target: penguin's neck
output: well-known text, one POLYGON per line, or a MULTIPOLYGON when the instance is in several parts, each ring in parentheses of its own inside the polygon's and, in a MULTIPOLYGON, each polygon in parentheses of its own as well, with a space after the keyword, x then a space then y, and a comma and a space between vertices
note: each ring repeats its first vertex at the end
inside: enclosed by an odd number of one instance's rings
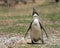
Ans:
POLYGON ((39 17, 37 16, 34 17, 33 15, 33 20, 37 19, 38 21, 39 19, 39 17))

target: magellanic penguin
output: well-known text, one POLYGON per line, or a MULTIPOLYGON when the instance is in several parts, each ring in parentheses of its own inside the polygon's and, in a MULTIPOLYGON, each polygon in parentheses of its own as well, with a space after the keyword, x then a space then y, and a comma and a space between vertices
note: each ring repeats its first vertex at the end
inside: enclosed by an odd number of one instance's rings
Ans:
POLYGON ((35 8, 33 8, 33 12, 32 15, 33 17, 32 22, 31 22, 29 27, 25 35, 26 38, 26 36, 28 31, 31 30, 30 34, 31 40, 32 45, 33 44, 38 41, 41 40, 43 44, 44 42, 43 38, 43 34, 42 29, 44 31, 47 37, 48 37, 48 36, 45 30, 40 22, 39 18, 39 14, 37 12, 35 8))

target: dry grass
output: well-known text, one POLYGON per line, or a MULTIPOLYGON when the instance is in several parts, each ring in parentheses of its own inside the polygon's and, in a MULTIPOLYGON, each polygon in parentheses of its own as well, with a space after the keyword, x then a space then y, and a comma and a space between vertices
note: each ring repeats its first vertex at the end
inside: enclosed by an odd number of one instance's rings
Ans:
POLYGON ((9 8, 3 7, 4 8, 0 7, 0 35, 4 35, 4 34, 8 35, 9 33, 10 36, 14 35, 12 36, 17 35, 18 35, 18 36, 22 34, 26 34, 25 33, 30 23, 32 18, 31 13, 32 15, 32 8, 35 7, 37 8, 37 12, 38 12, 40 16, 39 15, 41 22, 46 30, 49 36, 48 42, 47 40, 48 43, 43 45, 41 44, 37 44, 33 45, 29 44, 25 44, 23 45, 19 44, 13 47, 14 48, 59 48, 59 46, 60 48, 59 43, 56 43, 57 42, 58 42, 60 41, 53 40, 56 41, 55 43, 54 45, 54 42, 51 41, 49 39, 54 39, 60 39, 59 36, 60 38, 60 4, 59 3, 55 4, 57 3, 52 3, 48 2, 47 4, 46 0, 37 0, 39 1, 35 0, 37 1, 36 4, 31 3, 33 4, 26 4, 28 5, 21 4, 17 5, 14 7, 9 8), (56 37, 57 38, 54 38, 54 35, 56 37), (51 42, 52 44, 49 43, 51 42))

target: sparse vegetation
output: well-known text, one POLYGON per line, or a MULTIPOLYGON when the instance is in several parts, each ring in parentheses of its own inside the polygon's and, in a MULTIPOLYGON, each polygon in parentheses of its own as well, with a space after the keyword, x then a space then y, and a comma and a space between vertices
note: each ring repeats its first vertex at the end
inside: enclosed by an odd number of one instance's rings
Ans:
MULTIPOLYGON (((39 17, 40 17, 40 19, 45 29, 46 29, 47 33, 52 33, 53 32, 53 27, 55 30, 54 30, 56 35, 58 34, 60 34, 60 3, 57 3, 57 4, 56 3, 46 3, 45 2, 41 4, 39 4, 40 3, 40 1, 38 1, 39 2, 34 5, 34 4, 32 5, 32 4, 27 4, 27 5, 18 5, 19 6, 13 7, 13 8, 6 8, 6 7, 4 7, 3 8, 0 6, 0 33, 8 33, 9 34, 9 33, 14 33, 17 34, 18 33, 20 34, 21 33, 21 34, 25 34, 26 31, 31 21, 32 17, 31 15, 32 15, 32 7, 34 6, 35 7, 37 8, 37 10, 40 16, 39 17), (51 28, 51 30, 48 29, 51 28), (56 32, 57 30, 58 32, 56 32), (49 31, 52 31, 52 32, 49 31), (56 34, 56 33, 58 33, 56 34), (46 28, 45 27, 46 27, 46 28)), ((34 45, 30 44, 29 45, 19 45, 19 47, 18 48, 60 48, 60 46, 58 45, 58 43, 56 45, 44 44, 43 45, 42 44, 34 44, 34 45)))

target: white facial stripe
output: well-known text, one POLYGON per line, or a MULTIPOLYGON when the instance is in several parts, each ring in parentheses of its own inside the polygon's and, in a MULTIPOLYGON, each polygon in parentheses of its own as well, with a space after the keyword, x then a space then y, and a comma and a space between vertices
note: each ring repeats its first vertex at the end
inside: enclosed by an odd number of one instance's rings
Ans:
POLYGON ((39 16, 36 14, 32 15, 35 16, 39 16))

